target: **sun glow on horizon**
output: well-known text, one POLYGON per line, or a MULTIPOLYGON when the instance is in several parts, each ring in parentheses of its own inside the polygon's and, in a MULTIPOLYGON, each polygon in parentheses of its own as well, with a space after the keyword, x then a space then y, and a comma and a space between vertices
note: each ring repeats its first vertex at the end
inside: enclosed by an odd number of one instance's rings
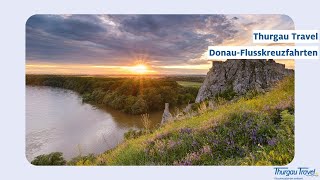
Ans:
POLYGON ((132 72, 132 73, 139 74, 145 74, 149 72, 150 71, 146 65, 142 64, 137 64, 137 65, 129 67, 128 66, 128 70, 132 72))
MULTIPOLYGON (((82 74, 89 75, 145 75, 170 74, 206 74, 211 67, 211 63, 201 64, 185 64, 165 65, 157 64, 159 65, 154 65, 144 62, 139 61, 128 65, 105 65, 83 64, 64 64, 52 63, 46 64, 42 63, 40 64, 36 63, 32 64, 26 64, 26 74, 73 74, 78 75, 82 74)), ((294 69, 294 60, 276 60, 277 63, 285 64, 286 68, 294 69)))

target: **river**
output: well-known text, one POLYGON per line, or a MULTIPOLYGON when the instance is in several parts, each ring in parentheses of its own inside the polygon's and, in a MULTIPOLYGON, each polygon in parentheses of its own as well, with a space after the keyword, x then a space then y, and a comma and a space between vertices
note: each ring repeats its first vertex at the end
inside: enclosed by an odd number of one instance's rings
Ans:
MULTIPOLYGON (((58 151, 63 153, 64 158, 68 160, 79 155, 85 155, 91 153, 98 154, 115 147, 117 144, 122 142, 124 138, 124 133, 131 129, 139 129, 143 128, 141 116, 137 115, 130 115, 108 108, 98 108, 92 105, 86 103, 82 103, 81 97, 73 91, 57 88, 37 86, 26 86, 26 155, 28 160, 32 161, 34 157, 39 155, 58 151)), ((150 117, 153 127, 157 126, 161 120, 162 112, 150 113, 150 117)))

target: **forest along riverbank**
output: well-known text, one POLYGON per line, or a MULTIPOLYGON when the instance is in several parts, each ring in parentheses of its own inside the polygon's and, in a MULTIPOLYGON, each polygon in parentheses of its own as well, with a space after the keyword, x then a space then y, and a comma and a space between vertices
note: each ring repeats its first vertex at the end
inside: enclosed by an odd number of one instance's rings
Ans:
POLYGON ((120 77, 116 78, 110 77, 92 77, 70 76, 48 75, 26 75, 26 84, 31 85, 57 87, 72 90, 80 94, 84 102, 90 102, 88 103, 103 105, 130 114, 141 114, 156 111, 162 111, 165 103, 169 103, 171 107, 186 105, 190 102, 194 102, 198 92, 199 87, 183 86, 171 79, 167 78, 145 78, 140 76, 136 77, 120 77))

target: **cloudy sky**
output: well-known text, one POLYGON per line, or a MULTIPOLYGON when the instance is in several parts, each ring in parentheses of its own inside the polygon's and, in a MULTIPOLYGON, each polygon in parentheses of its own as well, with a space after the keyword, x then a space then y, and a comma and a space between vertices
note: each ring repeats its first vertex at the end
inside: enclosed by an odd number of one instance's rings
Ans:
MULTIPOLYGON (((251 33, 253 29, 294 29, 294 24, 290 17, 283 15, 34 15, 26 22, 26 73, 57 74, 121 74, 130 73, 130 68, 142 63, 148 69, 147 73, 162 74, 205 74, 211 66, 206 57, 206 52, 209 45, 251 45, 251 33)), ((293 68, 293 61, 282 61, 288 68, 293 68)))

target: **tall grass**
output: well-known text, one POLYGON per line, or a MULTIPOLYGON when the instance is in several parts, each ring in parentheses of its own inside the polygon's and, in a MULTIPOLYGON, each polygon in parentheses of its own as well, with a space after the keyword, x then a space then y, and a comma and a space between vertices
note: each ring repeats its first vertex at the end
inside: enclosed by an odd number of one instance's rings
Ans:
POLYGON ((149 114, 145 113, 147 114, 142 114, 141 116, 141 120, 144 128, 147 132, 148 131, 151 129, 151 122, 149 116, 149 114))
POLYGON ((198 113, 202 114, 208 110, 208 108, 206 102, 201 102, 198 108, 198 113))

